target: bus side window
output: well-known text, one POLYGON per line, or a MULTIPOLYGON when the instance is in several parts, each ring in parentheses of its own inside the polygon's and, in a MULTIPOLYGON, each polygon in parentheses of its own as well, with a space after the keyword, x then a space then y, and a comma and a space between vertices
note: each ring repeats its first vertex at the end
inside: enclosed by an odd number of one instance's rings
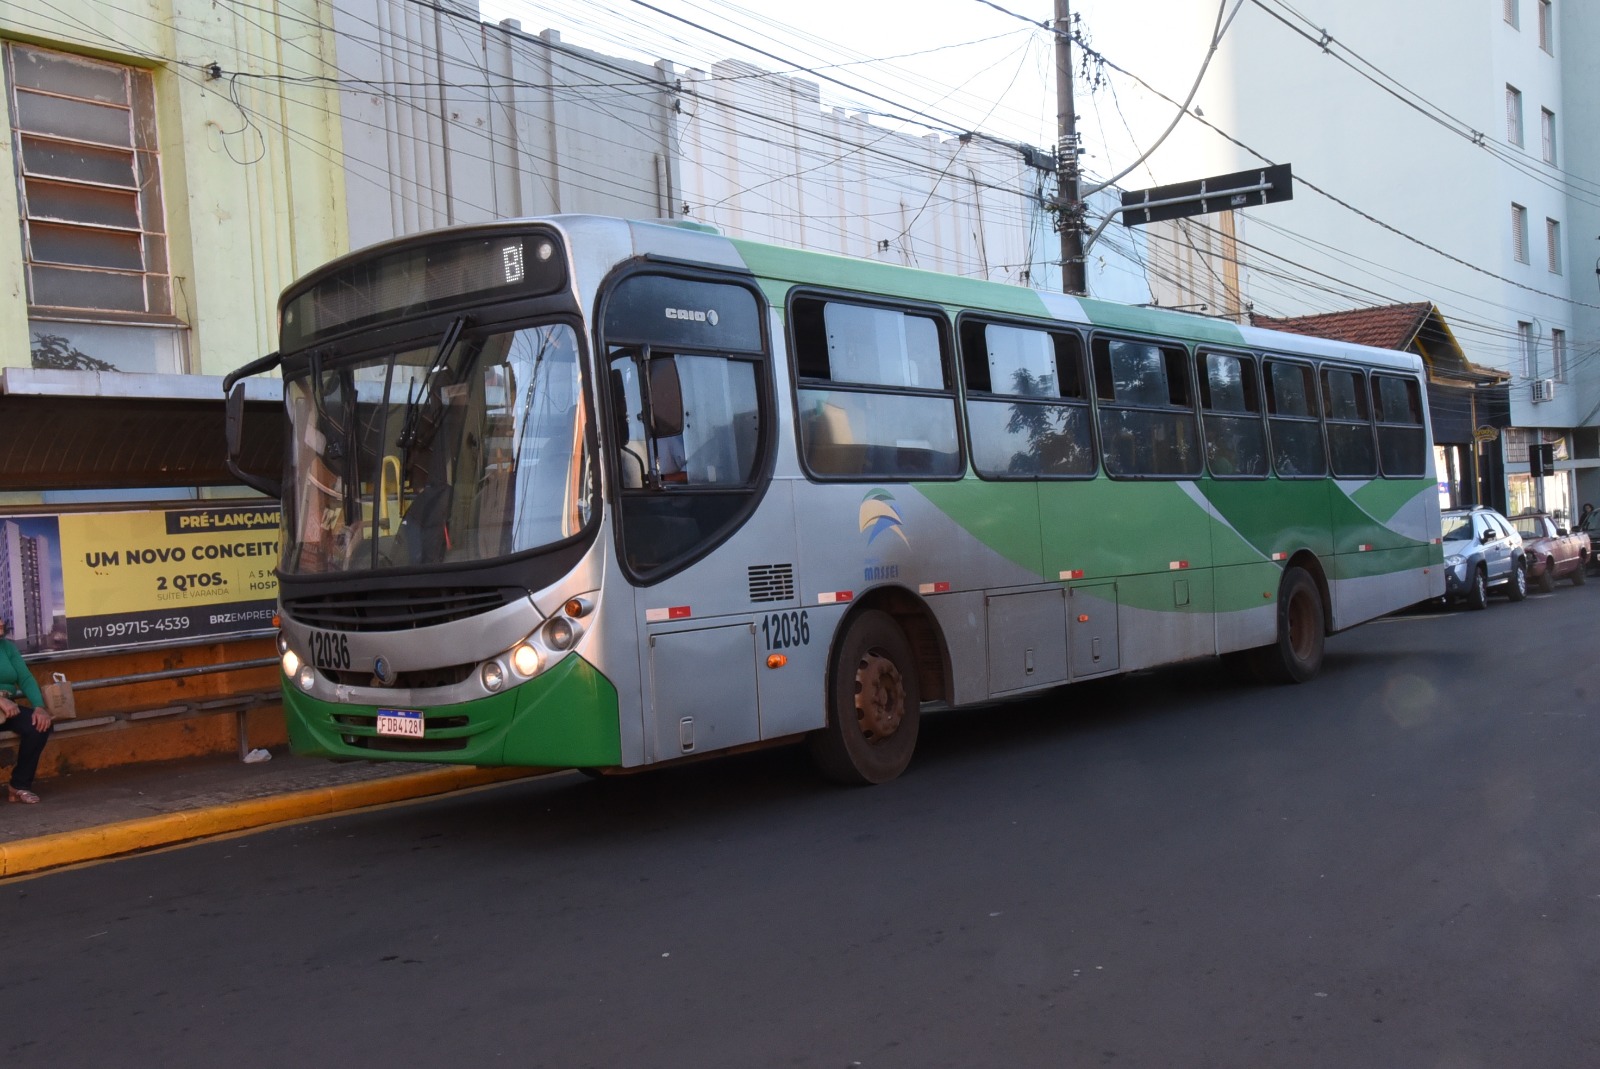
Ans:
POLYGON ((1134 339, 1096 337, 1091 345, 1099 407, 1103 459, 1108 475, 1127 477, 1193 478, 1203 473, 1204 465, 1189 375, 1189 353, 1181 346, 1134 339))
POLYGON ((1310 365, 1270 358, 1265 364, 1269 432, 1276 472, 1282 477, 1322 478, 1327 474, 1327 462, 1318 410, 1315 375, 1310 365))
POLYGON ((1324 411, 1332 474, 1343 477, 1371 477, 1377 474, 1378 462, 1372 427, 1368 414, 1368 394, 1362 373, 1356 370, 1324 367, 1322 373, 1324 411))
POLYGON ((800 451, 809 472, 818 477, 957 478, 963 473, 954 390, 948 357, 947 323, 936 311, 803 296, 793 299, 790 320, 798 384, 800 451))
POLYGON ((1219 477, 1265 477, 1269 466, 1256 360, 1247 356, 1206 352, 1202 354, 1203 366, 1200 382, 1201 407, 1208 462, 1212 475, 1219 477))
POLYGON ((1093 477, 1097 469, 1086 389, 1081 338, 1073 332, 979 321, 969 317, 960 322, 960 338, 968 388, 967 421, 973 467, 983 478, 1028 479, 1059 477, 1093 477))
POLYGON ((1383 374, 1373 374, 1371 382, 1382 472, 1387 477, 1422 476, 1426 470, 1426 437, 1420 387, 1416 380, 1383 374))

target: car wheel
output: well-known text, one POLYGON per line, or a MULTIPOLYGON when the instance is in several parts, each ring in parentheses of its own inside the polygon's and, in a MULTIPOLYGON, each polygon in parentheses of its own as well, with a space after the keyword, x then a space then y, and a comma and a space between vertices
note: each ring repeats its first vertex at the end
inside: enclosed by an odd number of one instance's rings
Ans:
POLYGON ((1468 607, 1474 610, 1481 610, 1487 608, 1488 602, 1488 594, 1487 575, 1484 566, 1480 565, 1474 570, 1466 601, 1468 607))
POLYGON ((1553 557, 1545 559, 1543 570, 1538 579, 1539 590, 1543 593, 1549 593, 1553 591, 1555 586, 1555 563, 1553 557))
POLYGON ((1507 587, 1507 596, 1510 601, 1519 602, 1525 599, 1528 593, 1528 585, 1526 565, 1525 560, 1514 561, 1507 587))
POLYGON ((1587 557, 1580 559, 1579 565, 1574 571, 1569 578, 1574 586, 1578 586, 1583 585, 1586 581, 1589 564, 1587 557))

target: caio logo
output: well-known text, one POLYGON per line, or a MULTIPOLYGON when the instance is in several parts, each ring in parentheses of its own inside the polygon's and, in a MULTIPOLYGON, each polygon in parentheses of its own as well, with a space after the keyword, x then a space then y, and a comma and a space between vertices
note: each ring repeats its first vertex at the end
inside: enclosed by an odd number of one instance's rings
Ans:
POLYGON ((706 323, 714 327, 718 325, 719 317, 715 309, 705 310, 695 310, 669 307, 664 310, 667 319, 706 323))

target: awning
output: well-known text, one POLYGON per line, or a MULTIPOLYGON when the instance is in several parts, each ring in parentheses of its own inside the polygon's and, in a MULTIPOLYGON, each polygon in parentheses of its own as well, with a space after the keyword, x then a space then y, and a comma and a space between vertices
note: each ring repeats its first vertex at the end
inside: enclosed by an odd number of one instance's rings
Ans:
MULTIPOLYGON (((219 376, 138 374, 8 367, 0 371, 0 491, 238 485, 225 466, 223 380, 219 376)), ((246 379, 246 415, 241 463, 249 471, 280 473, 284 453, 281 379, 246 379)))

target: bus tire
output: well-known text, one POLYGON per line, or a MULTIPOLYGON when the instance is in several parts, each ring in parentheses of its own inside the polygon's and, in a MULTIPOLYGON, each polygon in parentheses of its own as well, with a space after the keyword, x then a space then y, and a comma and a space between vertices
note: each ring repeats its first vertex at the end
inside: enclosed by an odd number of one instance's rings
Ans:
POLYGON ((1326 633, 1321 596, 1314 580, 1305 570, 1291 566, 1281 579, 1277 610, 1277 639, 1273 644, 1250 651, 1252 666, 1259 677, 1268 682, 1283 683, 1304 683, 1315 677, 1322 663, 1326 633))
POLYGON ((889 614, 871 609, 853 618, 838 644, 828 677, 828 725, 808 737, 811 754, 820 771, 831 780, 854 785, 879 784, 898 777, 910 762, 920 726, 920 694, 913 651, 901 628, 889 614))

